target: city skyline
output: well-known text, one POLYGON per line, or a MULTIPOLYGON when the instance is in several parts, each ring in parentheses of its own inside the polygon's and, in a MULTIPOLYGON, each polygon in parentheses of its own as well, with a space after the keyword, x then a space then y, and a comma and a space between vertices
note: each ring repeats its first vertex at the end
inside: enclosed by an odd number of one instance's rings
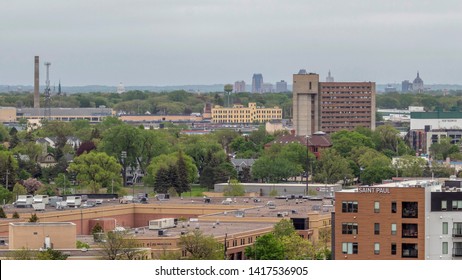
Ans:
MULTIPOLYGON (((51 61, 50 78, 53 84, 60 80, 68 86, 97 85, 155 85, 222 84, 242 80, 249 84, 253 73, 262 73, 267 81, 291 81, 292 75, 302 68, 325 77, 330 69, 337 81, 373 81, 378 84, 397 83, 412 78, 418 70, 427 84, 461 84, 462 56, 459 51, 462 46, 462 38, 453 35, 460 33, 462 18, 458 12, 462 6, 460 1, 450 0, 439 3, 432 1, 398 1, 374 2, 362 0, 342 1, 274 1, 217 1, 203 0, 191 2, 183 0, 172 2, 139 0, 135 1, 117 0, 110 7, 106 3, 83 0, 67 3, 52 0, 45 4, 29 0, 0 3, 3 13, 0 22, 2 29, 0 84, 15 85, 33 85, 33 57, 39 55, 41 62, 51 61)), ((42 74, 46 71, 43 63, 39 66, 42 74)))

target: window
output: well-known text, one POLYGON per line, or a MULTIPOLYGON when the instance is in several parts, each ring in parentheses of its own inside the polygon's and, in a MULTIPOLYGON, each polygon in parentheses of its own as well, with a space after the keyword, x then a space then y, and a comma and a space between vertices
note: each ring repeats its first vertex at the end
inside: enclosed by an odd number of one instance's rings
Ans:
POLYGON ((448 242, 442 242, 442 254, 448 254, 448 242))
POLYGON ((378 223, 374 223, 374 233, 375 235, 379 235, 380 233, 380 224, 378 223))
POLYGON ((358 243, 344 242, 346 243, 342 243, 342 253, 345 254, 358 254, 358 243))
POLYGON ((380 243, 374 243, 374 254, 378 255, 379 253, 380 255, 380 243))
POLYGON ((417 258, 418 256, 418 248, 417 244, 413 243, 403 243, 402 246, 402 257, 405 258, 417 258))
POLYGON ((418 203, 416 202, 402 202, 402 218, 418 218, 418 203))
POLYGON ((394 200, 391 204, 391 212, 393 213, 397 213, 397 204, 394 200))
POLYGON ((402 226, 402 237, 405 238, 417 238, 418 236, 418 225, 416 224, 411 224, 403 223, 402 226))
POLYGON ((396 243, 392 243, 391 246, 391 253, 392 255, 396 255, 397 250, 397 246, 396 243))
POLYGON ((357 213, 358 211, 358 202, 356 201, 343 201, 342 204, 342 212, 345 213, 349 212, 353 213, 357 213))
POLYGON ((397 228, 396 224, 391 224, 391 233, 392 235, 396 235, 397 228))
POLYGON ((380 202, 376 201, 374 203, 374 213, 379 213, 380 211, 380 202))
POLYGON ((342 234, 357 234, 358 232, 358 224, 356 223, 342 223, 342 234))
POLYGON ((448 222, 443 222, 442 225, 442 234, 448 234, 448 222))
POLYGON ((446 211, 447 209, 447 201, 446 200, 442 200, 441 203, 441 209, 442 211, 446 211))
POLYGON ((452 210, 462 210, 462 200, 453 200, 452 203, 452 210))

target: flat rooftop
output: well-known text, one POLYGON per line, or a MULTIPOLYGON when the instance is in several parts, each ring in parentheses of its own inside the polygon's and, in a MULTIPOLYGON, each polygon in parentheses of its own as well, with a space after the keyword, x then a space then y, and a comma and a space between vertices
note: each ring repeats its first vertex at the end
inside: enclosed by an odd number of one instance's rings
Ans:
POLYGON ((369 186, 370 185, 365 185, 350 189, 345 189, 339 192, 380 192, 380 189, 391 188, 431 188, 432 191, 436 191, 437 189, 441 189, 441 183, 437 180, 409 180, 405 181, 393 182, 388 183, 380 184, 369 186))

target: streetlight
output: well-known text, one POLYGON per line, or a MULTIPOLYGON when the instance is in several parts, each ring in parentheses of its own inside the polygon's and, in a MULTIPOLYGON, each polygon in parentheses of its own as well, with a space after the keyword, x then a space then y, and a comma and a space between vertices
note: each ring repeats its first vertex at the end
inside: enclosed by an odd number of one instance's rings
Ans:
POLYGON ((307 151, 306 164, 306 186, 305 195, 309 195, 309 187, 308 183, 309 177, 309 141, 309 137, 310 136, 306 135, 306 147, 307 151))

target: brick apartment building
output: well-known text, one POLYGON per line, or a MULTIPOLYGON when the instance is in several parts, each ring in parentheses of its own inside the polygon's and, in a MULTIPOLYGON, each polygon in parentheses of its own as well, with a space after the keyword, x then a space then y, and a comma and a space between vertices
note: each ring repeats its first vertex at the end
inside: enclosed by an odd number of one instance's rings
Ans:
POLYGON ((436 181, 422 179, 370 186, 362 186, 355 189, 339 191, 335 194, 336 200, 335 211, 332 215, 332 248, 333 258, 337 260, 367 260, 371 259, 386 260, 413 260, 458 259, 462 258, 462 205, 462 181, 447 181, 442 184, 436 181))
POLYGON ((356 127, 360 126, 372 129, 375 129, 375 111, 376 103, 375 99, 376 91, 374 82, 319 82, 319 74, 309 73, 302 69, 299 73, 293 75, 293 122, 297 135, 310 135, 318 131, 322 131, 327 133, 331 133, 342 130, 352 130, 356 127))

